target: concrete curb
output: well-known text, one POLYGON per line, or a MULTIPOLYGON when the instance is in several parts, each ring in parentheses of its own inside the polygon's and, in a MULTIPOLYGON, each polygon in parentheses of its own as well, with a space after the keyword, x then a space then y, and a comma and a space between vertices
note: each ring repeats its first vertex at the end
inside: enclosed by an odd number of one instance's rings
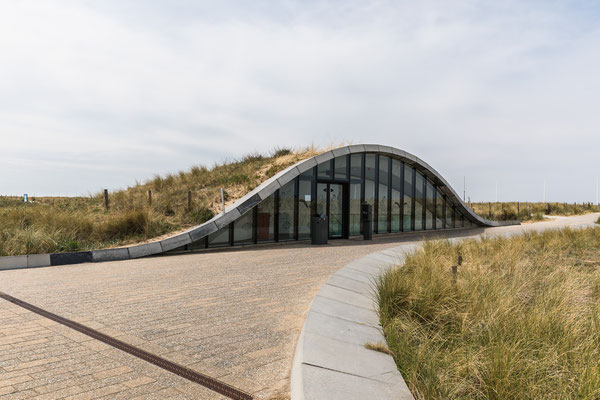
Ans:
POLYGON ((240 217, 254 206, 264 200, 282 186, 291 181, 300 174, 321 163, 329 160, 337 156, 365 152, 375 152, 396 158, 408 165, 413 166, 441 186, 440 190, 453 198, 459 210, 473 222, 481 226, 492 226, 517 225, 520 221, 491 221, 481 217, 473 212, 460 198, 448 183, 436 170, 414 155, 392 147, 369 144, 345 146, 325 152, 297 163, 280 172, 263 183, 240 199, 230 207, 227 213, 218 215, 206 222, 183 233, 162 240, 140 245, 136 245, 123 248, 66 253, 62 253, 22 256, 27 258, 26 265, 22 258, 8 257, 0 257, 0 269, 9 269, 74 264, 85 262, 99 262, 132 259, 160 254, 180 248, 191 243, 199 241, 240 217))

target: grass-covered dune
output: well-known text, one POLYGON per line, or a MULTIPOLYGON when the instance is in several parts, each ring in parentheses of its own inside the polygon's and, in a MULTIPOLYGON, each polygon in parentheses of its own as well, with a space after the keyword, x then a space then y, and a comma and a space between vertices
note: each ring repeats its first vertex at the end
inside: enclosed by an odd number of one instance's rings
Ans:
POLYGON ((30 203, 24 203, 21 197, 0 197, 0 256, 86 250, 111 247, 142 241, 203 223, 211 218, 221 210, 220 188, 224 188, 227 206, 231 204, 278 172, 299 161, 317 154, 318 150, 313 148, 294 151, 287 149, 274 149, 270 155, 251 154, 240 159, 215 165, 210 168, 203 166, 194 166, 190 170, 164 176, 157 176, 153 179, 109 194, 109 210, 104 209, 104 196, 102 191, 88 197, 33 197, 30 203), (191 206, 188 208, 188 195, 191 191, 191 206), (150 205, 148 191, 152 193, 152 205, 150 205))
POLYGON ((417 399, 599 399, 600 392, 600 227, 595 229, 550 231, 543 233, 529 233, 519 237, 472 240, 453 245, 446 241, 427 242, 421 250, 407 257, 405 265, 383 275, 378 283, 378 297, 381 320, 388 345, 405 380, 417 399), (460 253, 464 260, 454 278, 451 269, 460 253))
POLYGON ((478 202, 471 204, 473 211, 482 217, 498 221, 516 220, 525 221, 539 221, 544 219, 544 215, 554 215, 563 216, 580 215, 600 211, 600 207, 591 203, 570 204, 568 203, 552 203, 530 202, 523 203, 511 202, 478 202))

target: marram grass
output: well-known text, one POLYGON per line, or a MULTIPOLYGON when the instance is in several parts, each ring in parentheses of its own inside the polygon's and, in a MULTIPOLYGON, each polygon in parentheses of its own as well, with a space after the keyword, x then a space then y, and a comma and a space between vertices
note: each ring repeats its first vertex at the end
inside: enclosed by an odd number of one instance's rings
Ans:
POLYGON ((220 188, 224 188, 227 206, 278 172, 300 160, 313 156, 321 151, 312 147, 295 151, 284 148, 274 149, 270 155, 251 154, 240 159, 217 164, 210 168, 203 166, 193 166, 190 170, 164 176, 156 176, 151 180, 109 194, 109 210, 104 209, 104 196, 102 192, 86 197, 45 197, 32 197, 30 203, 24 203, 20 197, 0 197, 0 256, 86 250, 118 246, 151 239, 161 235, 198 225, 208 220, 221 210, 220 188), (148 190, 152 192, 152 204, 150 204, 148 190), (191 192, 191 201, 188 205, 188 192, 191 192))
POLYGON ((467 241, 455 246, 446 241, 426 242, 423 249, 407 257, 405 265, 387 272, 378 281, 378 298, 381 320, 389 348, 393 354, 399 369, 417 399, 600 399, 600 227, 586 230, 565 230, 542 233, 531 233, 508 239, 498 238, 467 241), (451 266, 456 265, 459 252, 465 260, 453 280, 451 266))

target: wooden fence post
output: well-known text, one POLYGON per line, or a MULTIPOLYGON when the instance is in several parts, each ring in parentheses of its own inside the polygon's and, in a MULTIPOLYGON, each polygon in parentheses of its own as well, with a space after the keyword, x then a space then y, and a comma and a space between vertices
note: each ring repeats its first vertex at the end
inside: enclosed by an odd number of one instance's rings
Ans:
POLYGON ((108 191, 107 189, 104 189, 104 205, 106 210, 108 210, 109 206, 108 191))
POLYGON ((188 192, 188 210, 191 210, 192 206, 191 208, 192 202, 192 193, 190 189, 188 192))
POLYGON ((148 191, 148 196, 149 206, 152 206, 152 191, 150 188, 148 191))

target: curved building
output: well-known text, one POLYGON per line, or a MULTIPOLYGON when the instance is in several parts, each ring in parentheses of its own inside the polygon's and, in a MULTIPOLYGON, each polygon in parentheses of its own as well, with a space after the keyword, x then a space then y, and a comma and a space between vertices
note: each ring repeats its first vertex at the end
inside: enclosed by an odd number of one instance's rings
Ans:
POLYGON ((371 231, 376 234, 462 228, 476 226, 495 226, 520 223, 518 221, 502 222, 490 221, 477 215, 465 204, 442 176, 425 162, 410 153, 387 146, 365 144, 340 147, 299 162, 274 176, 239 200, 224 213, 193 229, 166 239, 145 244, 121 248, 69 253, 39 254, 0 258, 0 269, 34 267, 131 259, 168 252, 311 239, 312 217, 316 215, 327 217, 326 235, 332 239, 360 236, 365 228, 361 222, 361 204, 369 204, 372 210, 371 231))
MULTIPOLYGON (((331 150, 297 163, 268 180, 233 205, 227 212, 184 234, 180 239, 186 242, 186 249, 194 249, 311 239, 311 217, 317 215, 327 217, 328 238, 335 239, 362 235, 363 227, 361 223, 361 204, 370 204, 372 208, 372 230, 374 234, 462 228, 476 226, 497 226, 505 223, 490 221, 475 214, 460 198, 441 175, 426 163, 412 154, 389 146, 371 145, 351 145, 331 150)), ((177 251, 185 248, 178 245, 177 251)))

